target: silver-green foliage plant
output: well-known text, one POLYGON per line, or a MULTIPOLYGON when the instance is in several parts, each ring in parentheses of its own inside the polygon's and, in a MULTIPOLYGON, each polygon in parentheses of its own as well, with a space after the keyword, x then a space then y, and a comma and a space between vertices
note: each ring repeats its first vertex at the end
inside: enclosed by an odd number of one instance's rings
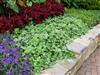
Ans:
POLYGON ((26 54, 30 55, 30 58, 29 59, 32 65, 33 69, 33 71, 34 75, 38 75, 40 72, 41 71, 47 68, 52 64, 53 64, 58 60, 67 58, 71 58, 73 55, 73 53, 69 52, 66 47, 66 45, 70 40, 83 34, 88 31, 89 28, 87 24, 83 23, 82 20, 66 15, 57 17, 53 18, 50 18, 42 23, 42 24, 35 25, 33 22, 30 22, 29 26, 26 26, 23 30, 19 32, 19 31, 17 28, 14 33, 15 34, 12 34, 13 37, 16 42, 17 46, 21 48, 22 54, 24 57, 26 54))

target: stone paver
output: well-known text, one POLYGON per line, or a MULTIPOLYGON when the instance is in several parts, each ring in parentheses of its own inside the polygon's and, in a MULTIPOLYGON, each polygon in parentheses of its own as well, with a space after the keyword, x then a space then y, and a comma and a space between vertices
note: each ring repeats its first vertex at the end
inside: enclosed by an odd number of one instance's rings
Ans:
POLYGON ((75 75, 100 75, 100 45, 99 48, 97 48, 95 52, 87 59, 83 65, 75 75))

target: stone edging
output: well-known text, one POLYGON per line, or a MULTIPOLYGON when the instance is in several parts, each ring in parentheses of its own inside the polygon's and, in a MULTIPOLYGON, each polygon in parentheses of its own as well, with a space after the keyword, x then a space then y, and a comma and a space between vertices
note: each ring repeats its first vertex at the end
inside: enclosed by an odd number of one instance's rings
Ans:
POLYGON ((62 60, 61 60, 49 69, 43 71, 40 75, 74 75, 81 66, 86 59, 91 55, 100 44, 100 24, 99 24, 93 28, 87 33, 79 38, 75 39, 73 42, 68 45, 67 44, 67 48, 71 51, 75 53, 75 58, 74 59, 62 60))

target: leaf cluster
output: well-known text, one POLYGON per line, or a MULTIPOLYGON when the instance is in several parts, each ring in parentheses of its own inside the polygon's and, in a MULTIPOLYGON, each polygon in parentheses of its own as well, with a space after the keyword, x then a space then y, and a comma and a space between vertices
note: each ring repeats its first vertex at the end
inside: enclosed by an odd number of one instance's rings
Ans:
POLYGON ((60 0, 64 3, 65 3, 66 6, 70 8, 71 7, 79 8, 90 9, 98 9, 99 11, 100 7, 100 0, 60 0))
POLYGON ((17 0, 3 0, 3 2, 5 5, 5 6, 10 8, 14 11, 18 13, 19 9, 18 11, 18 7, 16 1, 17 0))

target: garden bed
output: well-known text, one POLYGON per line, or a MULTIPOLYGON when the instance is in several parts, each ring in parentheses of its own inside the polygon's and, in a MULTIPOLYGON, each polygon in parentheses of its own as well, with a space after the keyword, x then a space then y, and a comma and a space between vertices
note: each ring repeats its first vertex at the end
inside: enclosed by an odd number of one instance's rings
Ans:
POLYGON ((48 68, 54 64, 59 60, 65 59, 69 59, 74 57, 74 53, 73 53, 66 48, 66 44, 70 43, 70 41, 84 34, 93 26, 92 24, 99 20, 100 20, 99 18, 95 18, 96 16, 95 14, 89 11, 83 10, 81 10, 79 11, 82 16, 83 14, 83 17, 79 16, 77 10, 74 10, 72 9, 68 12, 73 11, 71 12, 77 12, 74 14, 70 13, 66 14, 63 16, 56 17, 52 18, 50 18, 46 20, 41 24, 37 24, 37 26, 34 22, 30 22, 26 27, 19 31, 19 29, 15 29, 14 33, 12 35, 18 47, 21 48, 21 52, 22 56, 29 55, 29 60, 31 63, 33 71, 33 75, 37 75, 40 74, 41 71, 48 68), (88 14, 89 21, 87 21, 87 15, 86 15, 83 13, 80 12, 86 11, 86 14, 88 14), (94 20, 96 21, 92 23, 90 22, 94 20))
MULTIPOLYGON (((58 75, 58 71, 62 73, 59 75, 63 75, 66 71, 69 75, 70 72, 74 73, 76 71, 76 67, 72 70, 74 71, 69 71, 74 66, 76 62, 75 61, 73 65, 73 60, 69 60, 74 58, 76 58, 75 57, 81 60, 82 57, 82 63, 84 59, 83 57, 86 52, 85 60, 91 53, 91 49, 87 49, 88 53, 82 49, 88 46, 86 45, 89 45, 93 52, 98 42, 98 38, 96 38, 98 32, 97 31, 100 26, 94 27, 96 24, 100 23, 100 12, 99 1, 90 1, 74 0, 76 1, 69 0, 71 1, 63 0, 1 0, 0 3, 0 53, 0 75, 38 75, 43 71, 46 69, 50 68, 52 65, 56 64, 59 60, 68 60, 69 63, 67 65, 68 71, 65 70, 66 69, 61 66, 54 69, 59 69, 55 70, 57 75, 58 75), (72 40, 79 37, 83 35, 92 28, 92 27, 96 28, 91 30, 94 32, 86 35, 88 36, 81 38, 75 40, 72 44, 72 40), (97 9, 95 10, 84 10, 86 9, 97 9), (91 44, 90 40, 92 36, 92 44, 91 44), (67 47, 65 46, 71 43, 70 45, 67 47), (78 52, 76 47, 78 47, 79 51, 78 52), (81 42, 81 46, 80 48, 79 46, 81 42), (72 65, 69 65, 71 61, 72 65), (88 40, 90 42, 85 42, 88 40), (76 41, 77 42, 79 43, 77 45, 76 41), (60 70, 61 68, 64 70, 60 70), (82 42, 79 41, 84 41, 82 42)), ((62 61, 62 63, 67 64, 63 61, 62 61)))

